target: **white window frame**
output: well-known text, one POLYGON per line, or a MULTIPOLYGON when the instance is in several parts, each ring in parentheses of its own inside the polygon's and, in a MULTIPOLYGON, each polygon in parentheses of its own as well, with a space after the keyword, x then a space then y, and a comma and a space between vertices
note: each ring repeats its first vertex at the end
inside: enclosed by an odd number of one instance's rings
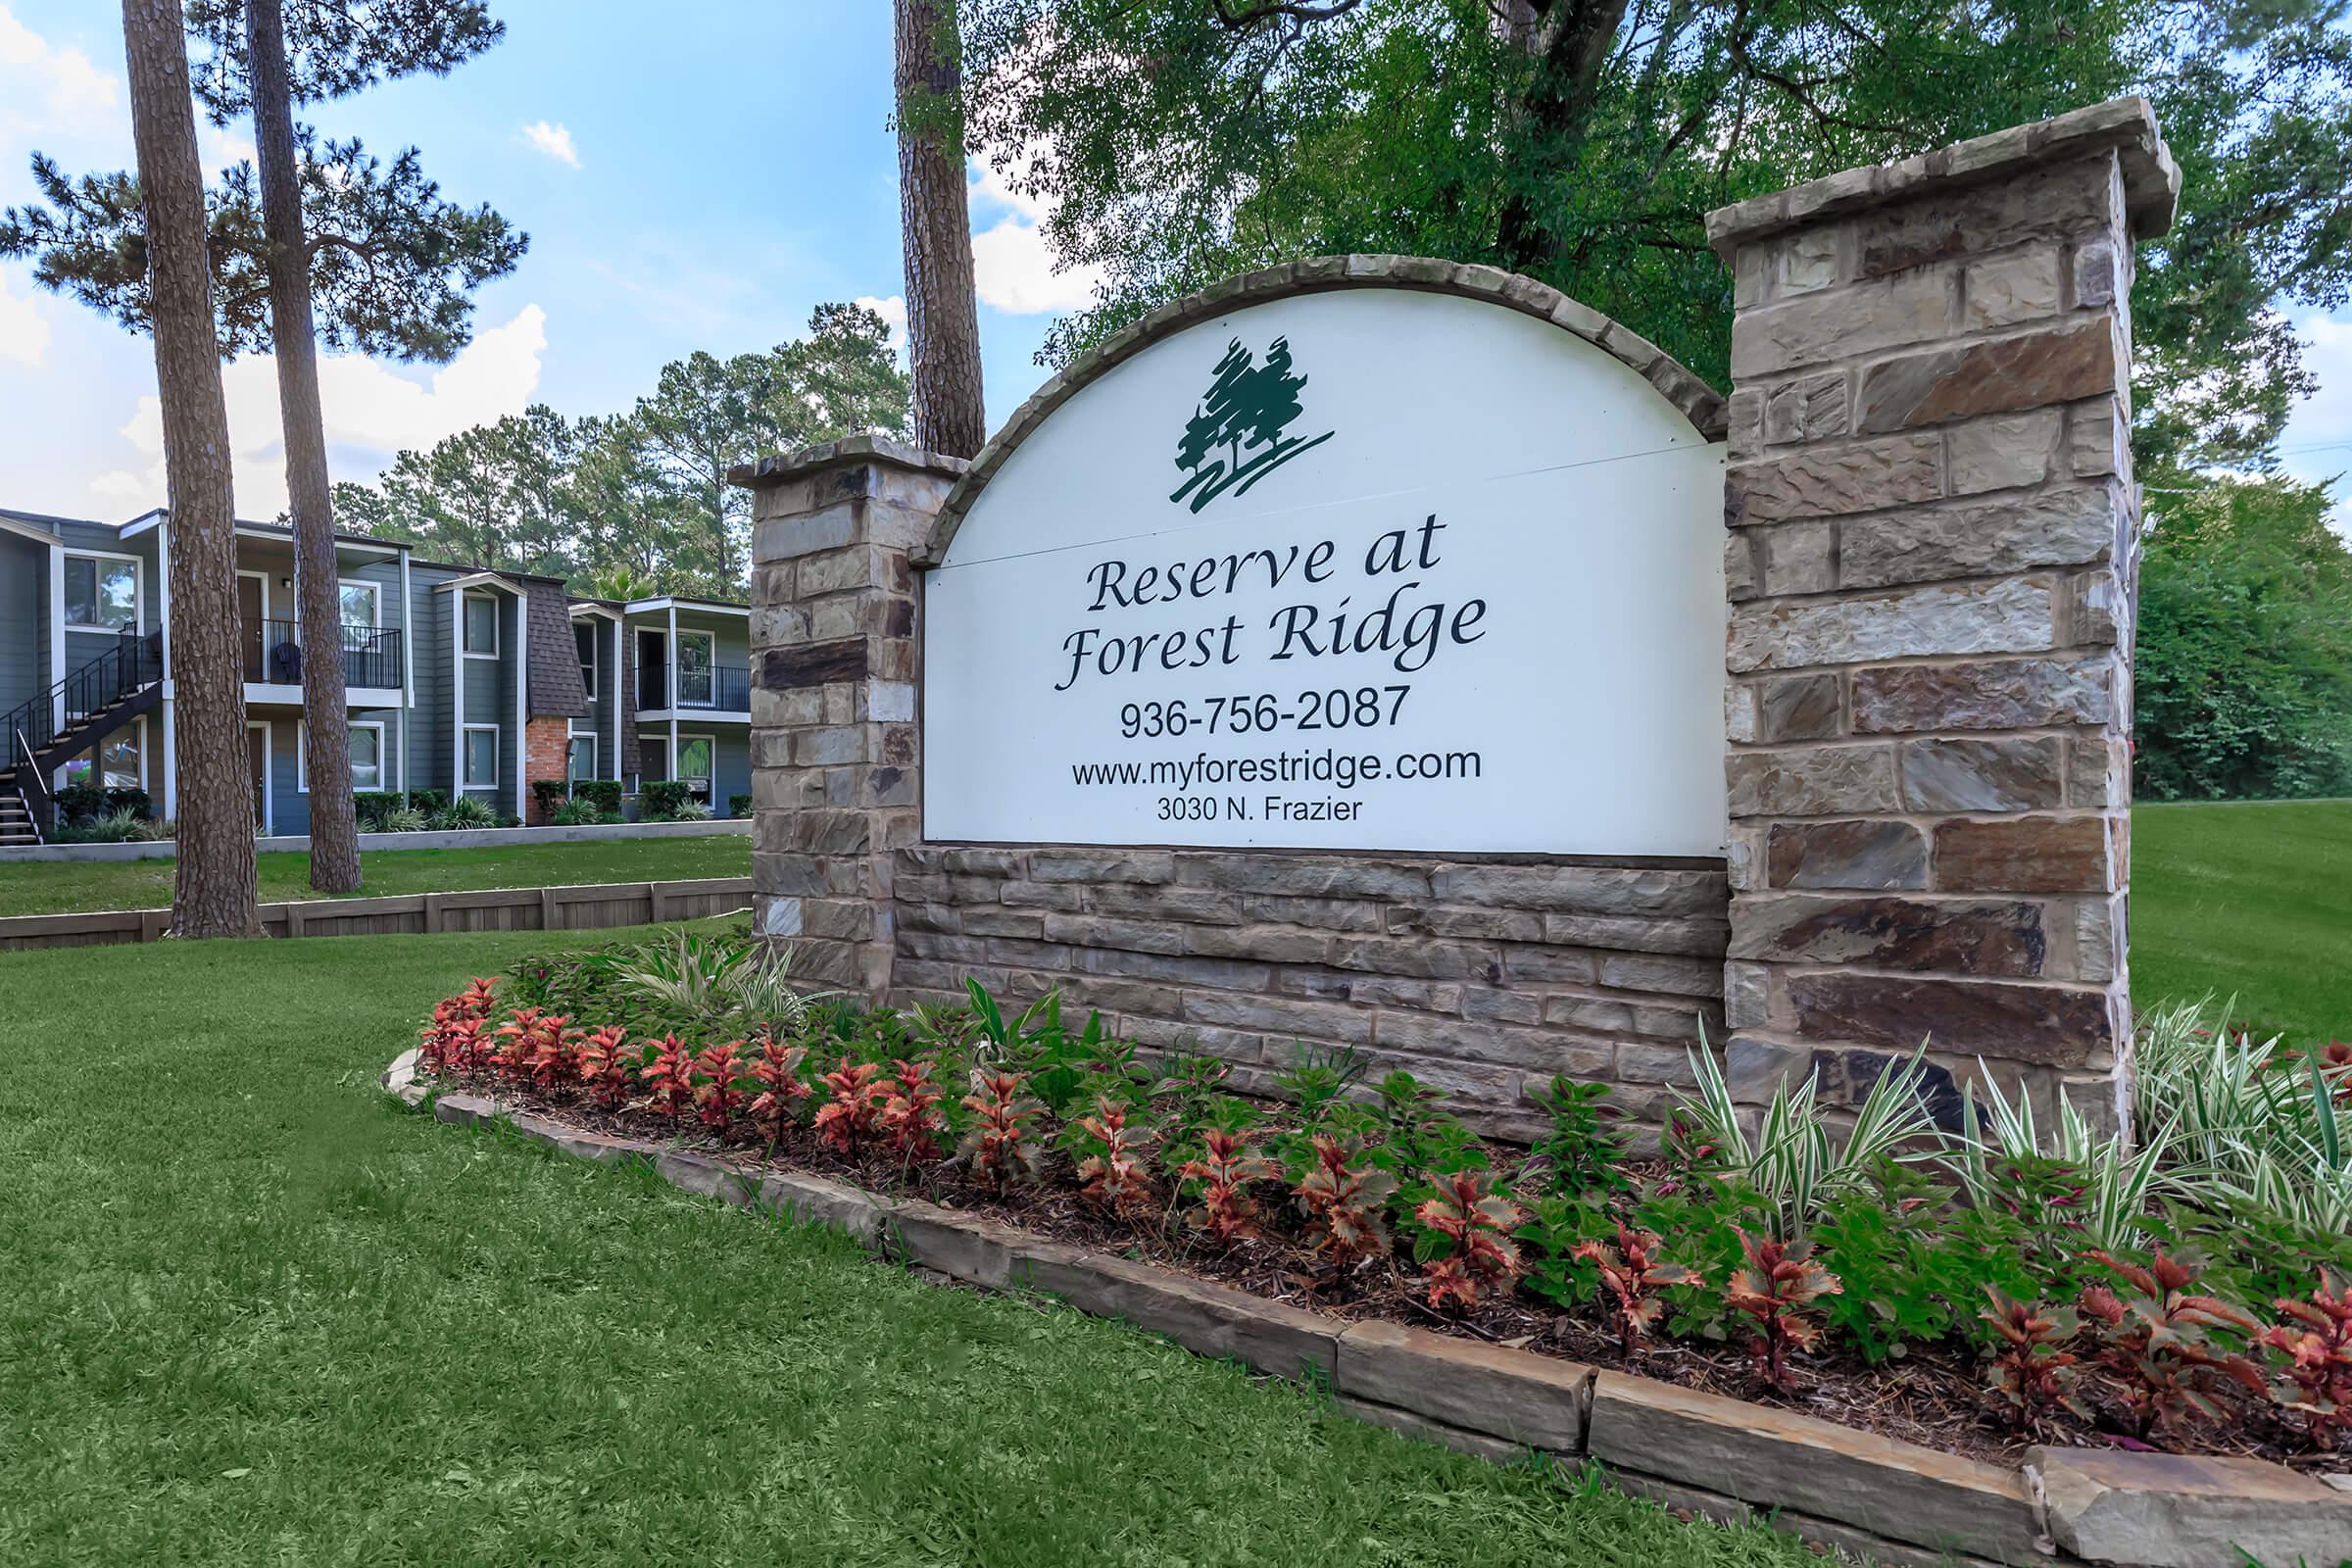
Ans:
MULTIPOLYGON (((138 635, 145 635, 145 609, 146 605, 144 560, 138 556, 103 551, 69 548, 62 552, 65 568, 76 560, 128 564, 132 567, 134 582, 134 629, 138 635)), ((70 601, 65 597, 63 588, 64 574, 61 567, 60 582, 61 601, 54 610, 68 632, 120 635, 120 628, 97 624, 84 623, 67 619, 70 601)))
MULTIPOLYGON (((379 793, 385 791, 388 766, 385 734, 386 724, 380 720, 357 720, 347 722, 350 730, 369 729, 375 732, 377 783, 365 787, 370 792, 379 793)), ((307 772, 307 721, 297 721, 298 793, 309 794, 307 772)), ((355 779, 353 786, 355 793, 363 788, 355 779)))
POLYGON ((504 749, 499 724, 467 724, 462 727, 459 771, 462 791, 494 790, 499 787, 500 753, 504 749), (470 756, 469 738, 475 733, 487 733, 493 737, 492 758, 492 777, 487 781, 479 781, 466 776, 470 756))
POLYGON ((684 782, 682 760, 685 750, 698 741, 709 746, 710 771, 704 780, 709 795, 705 804, 715 806, 716 790, 717 751, 715 734, 690 734, 680 733, 677 738, 677 748, 680 759, 680 764, 672 770, 675 781, 684 782))
POLYGON ((341 615, 341 593, 346 590, 364 590, 368 596, 370 607, 369 619, 365 622, 342 620, 341 624, 348 626, 363 625, 371 631, 382 629, 382 585, 371 581, 353 579, 338 579, 338 612, 341 615))
POLYGON ((718 690, 715 632, 710 630, 681 627, 678 631, 668 657, 674 662, 681 680, 677 702, 678 709, 715 710, 717 704, 718 690), (709 684, 709 695, 702 701, 691 701, 684 696, 682 680, 684 675, 682 654, 685 641, 699 638, 708 646, 709 652, 704 670, 709 684))
POLYGON ((503 637, 498 597, 491 594, 461 591, 460 595, 458 640, 463 658, 494 660, 500 657, 500 645, 503 637), (487 651, 471 649, 466 646, 468 618, 466 607, 477 600, 491 606, 491 646, 487 651))
MULTIPOLYGON (((258 729, 263 735, 262 776, 259 782, 261 826, 265 836, 274 836, 274 726, 270 721, 249 719, 245 726, 248 733, 258 729)), ((249 761, 249 758, 240 758, 241 765, 249 761)))
POLYGON ((601 654, 602 640, 595 620, 574 620, 573 625, 575 636, 575 652, 579 632, 585 629, 589 636, 590 658, 580 663, 587 697, 592 704, 600 700, 597 683, 602 664, 601 654))
POLYGON ((566 781, 568 794, 570 786, 583 781, 596 781, 602 776, 598 768, 600 760, 600 737, 594 729, 584 732, 567 729, 566 781), (590 771, 584 778, 574 775, 571 769, 570 747, 584 742, 590 747, 590 771))

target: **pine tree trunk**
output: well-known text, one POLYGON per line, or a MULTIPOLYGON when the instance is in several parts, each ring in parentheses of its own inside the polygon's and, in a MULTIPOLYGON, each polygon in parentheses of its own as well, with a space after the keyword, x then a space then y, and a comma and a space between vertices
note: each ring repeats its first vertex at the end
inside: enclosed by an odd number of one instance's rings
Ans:
POLYGON ((987 437, 959 100, 960 69, 954 0, 896 0, 895 84, 898 107, 902 217, 915 443, 925 450, 966 459, 976 456, 987 437))
POLYGON ((246 11, 250 85, 269 259, 270 296, 292 526, 299 640, 306 656, 302 662, 306 763, 310 789, 310 880, 313 890, 329 895, 354 894, 363 884, 350 767, 342 623, 329 477, 318 382, 307 242, 303 224, 280 0, 248 0, 246 11))
POLYGON ((254 802, 245 732, 234 552, 232 471, 208 263, 206 216, 179 0, 122 0, 138 175, 142 194, 157 370, 167 466, 171 539, 171 643, 176 713, 177 832, 172 930, 180 937, 260 936, 255 888, 254 802))

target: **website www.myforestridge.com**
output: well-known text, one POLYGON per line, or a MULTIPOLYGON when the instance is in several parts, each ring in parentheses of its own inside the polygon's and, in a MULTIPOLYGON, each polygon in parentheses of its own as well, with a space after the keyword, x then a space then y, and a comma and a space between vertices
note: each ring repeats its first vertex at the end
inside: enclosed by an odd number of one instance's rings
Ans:
POLYGON ((1479 752, 1402 752, 1390 759, 1379 755, 1340 753, 1327 748, 1320 751, 1288 752, 1259 757, 1212 757, 1203 752, 1189 760, 1072 763, 1073 783, 1082 786, 1154 785, 1186 792, 1197 786, 1216 786, 1234 783, 1318 783, 1345 790, 1366 781, 1479 778, 1484 765, 1479 752))

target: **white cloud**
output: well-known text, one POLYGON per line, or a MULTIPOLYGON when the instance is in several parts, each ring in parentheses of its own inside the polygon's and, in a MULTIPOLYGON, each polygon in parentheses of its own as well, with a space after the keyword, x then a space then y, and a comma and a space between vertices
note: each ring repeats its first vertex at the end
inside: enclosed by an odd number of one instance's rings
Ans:
MULTIPOLYGON (((522 411, 538 387, 546 342, 545 312, 531 303, 505 324, 482 331, 464 352, 420 385, 381 364, 360 356, 326 356, 318 364, 326 439, 332 449, 372 453, 377 461, 364 471, 340 465, 335 479, 368 479, 399 448, 422 449, 465 428, 522 411)), ((255 354, 223 368, 238 513, 247 517, 271 518, 287 504, 274 357, 255 354)), ((162 504, 165 488, 160 404, 147 394, 121 432, 145 459, 144 474, 117 468, 90 482, 92 496, 105 502, 162 504)))
POLYGON ((889 342, 904 360, 907 345, 907 307, 904 295, 894 295, 889 297, 859 296, 853 303, 858 306, 871 311, 880 316, 889 328, 889 342))
POLYGON ((1058 270, 1041 226, 1051 209, 1047 200, 1015 190, 999 171, 974 161, 969 167, 969 195, 978 207, 1002 209, 1004 215, 991 226, 973 236, 976 292, 982 302, 1008 314, 1025 315, 1074 310, 1090 305, 1104 274, 1102 269, 1093 263, 1058 270))
POLYGON ((210 122, 199 120, 198 130, 201 162, 208 173, 231 167, 241 162, 258 162, 258 152, 252 140, 227 128, 213 125, 210 122))
POLYGON ((521 128, 519 138, 541 154, 575 169, 582 167, 570 132, 564 123, 542 120, 521 128))
POLYGON ((34 298, 11 293, 8 275, 0 274, 0 359, 14 360, 27 368, 40 369, 44 365, 52 329, 41 306, 34 298))
POLYGON ((6 4, 0 4, 0 141, 14 141, 29 135, 114 131, 122 117, 117 109, 119 93, 116 75, 99 70, 81 50, 55 46, 18 21, 6 4))

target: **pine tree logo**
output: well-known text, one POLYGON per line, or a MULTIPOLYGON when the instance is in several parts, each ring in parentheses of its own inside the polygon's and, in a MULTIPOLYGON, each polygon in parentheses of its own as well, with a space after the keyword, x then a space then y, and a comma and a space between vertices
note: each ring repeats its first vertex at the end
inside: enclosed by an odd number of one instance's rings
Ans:
POLYGON ((1229 488, 1239 495, 1292 458, 1333 437, 1331 429, 1312 437, 1284 436, 1284 428, 1303 413, 1298 395, 1308 378, 1294 373, 1288 338, 1277 337, 1269 347, 1262 367, 1237 337, 1215 367, 1213 381, 1196 407, 1173 460, 1190 476, 1168 497, 1173 502, 1189 499, 1190 510, 1196 514, 1229 488))

